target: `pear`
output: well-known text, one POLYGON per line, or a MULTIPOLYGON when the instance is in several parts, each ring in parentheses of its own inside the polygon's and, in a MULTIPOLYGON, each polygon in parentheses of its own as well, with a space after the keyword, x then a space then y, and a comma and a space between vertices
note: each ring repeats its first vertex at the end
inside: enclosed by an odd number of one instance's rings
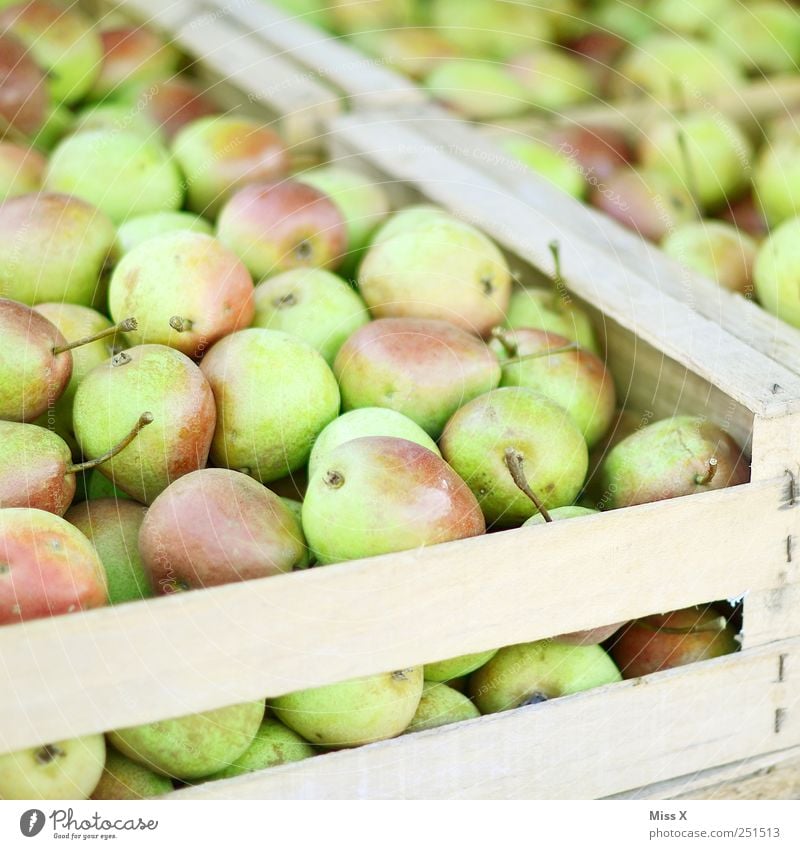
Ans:
POLYGON ((370 318, 363 300, 342 278, 324 269, 292 269, 268 278, 255 288, 255 313, 252 326, 282 331, 302 339, 322 354, 328 365, 332 365, 337 353, 346 340, 360 327, 367 323, 370 318))
POLYGON ((251 328, 227 336, 213 347, 203 360, 201 368, 214 392, 218 414, 218 423, 211 449, 211 456, 215 465, 241 470, 246 469, 251 476, 265 483, 278 479, 306 464, 313 442, 324 427, 338 415, 340 403, 339 390, 333 374, 320 354, 309 345, 280 331, 251 328))
POLYGON ((734 4, 729 0, 655 0, 650 13, 663 28, 669 31, 690 36, 700 36, 712 34, 719 28, 721 23, 732 14, 734 4))
POLYGON ((65 520, 48 512, 26 508, 7 508, 0 511, 0 625, 8 624, 102 606, 107 602, 106 582, 102 564, 88 539, 65 520))
POLYGON ((319 190, 330 197, 339 209, 345 221, 348 251, 347 264, 353 267, 368 244, 371 236, 375 230, 390 213, 389 200, 383 188, 373 180, 347 168, 337 165, 326 165, 297 175, 296 179, 319 190))
POLYGON ((45 70, 51 95, 56 102, 74 103, 87 95, 99 75, 103 54, 102 44, 91 19, 73 5, 67 8, 39 0, 31 0, 7 7, 0 13, 0 30, 9 31, 25 43, 37 63, 45 70))
POLYGON ((541 394, 523 387, 507 387, 488 392, 463 406, 449 421, 440 440, 442 455, 476 495, 488 524, 506 527, 519 525, 537 511, 534 505, 517 487, 509 463, 523 464, 531 488, 540 494, 542 504, 547 509, 572 504, 580 492, 588 468, 588 453, 586 443, 578 428, 564 410, 541 394))
POLYGON ((528 287, 515 290, 512 294, 504 323, 506 327, 514 330, 529 328, 552 332, 568 339, 576 341, 584 348, 597 354, 600 350, 594 329, 587 313, 561 291, 537 287, 528 287))
POLYGON ((142 410, 151 411, 154 421, 135 441, 116 456, 98 467, 116 486, 143 503, 149 503, 174 480, 186 473, 205 466, 216 422, 216 412, 211 388, 200 370, 189 358, 174 349, 159 345, 141 345, 122 352, 94 369, 83 379, 76 392, 73 409, 73 421, 78 442, 86 456, 99 457, 120 441, 142 410))
POLYGON ((639 162, 643 167, 661 171, 690 192, 705 209, 714 210, 730 198, 734 198, 747 186, 752 149, 749 140, 736 124, 719 115, 702 111, 689 113, 678 118, 670 117, 656 122, 643 134, 639 147, 639 162))
POLYGON ((183 476, 173 483, 153 501, 141 526, 138 545, 144 568, 154 592, 163 594, 280 574, 301 567, 307 554, 302 535, 297 533, 296 519, 278 496, 246 475, 226 469, 202 469, 183 476))
POLYGON ((224 336, 249 326, 254 314, 253 284, 247 269, 235 255, 212 236, 183 230, 167 233, 148 240, 126 254, 114 270, 109 287, 109 307, 112 316, 137 315, 138 326, 126 336, 132 344, 157 344, 168 345, 195 359, 199 359, 207 349, 224 336), (169 278, 169 287, 163 284, 169 278))
POLYGON ((296 267, 318 267, 335 269, 341 262, 347 250, 347 231, 345 221, 338 207, 328 195, 310 186, 295 180, 284 180, 276 183, 258 183, 241 188, 229 199, 220 212, 217 223, 217 235, 221 242, 241 258, 256 280, 296 267))
POLYGON ((451 58, 439 62, 423 81, 431 95, 463 117, 474 121, 490 121, 518 116, 529 110, 531 106, 527 90, 506 68, 490 60, 451 58))
POLYGON ((604 510, 656 501, 746 483, 749 479, 749 464, 742 450, 732 437, 715 424, 701 418, 682 415, 658 421, 639 430, 616 445, 607 455, 601 467, 599 485, 604 492, 600 505, 604 510))
POLYGON ((456 56, 458 52, 456 47, 439 33, 424 27, 406 27, 401 29, 379 30, 370 30, 354 34, 353 41, 357 47, 372 56, 378 57, 383 62, 403 74, 421 81, 444 59, 456 56))
POLYGON ((800 192, 797 187, 800 183, 800 141, 795 133, 779 137, 763 147, 756 161, 752 176, 754 193, 761 211, 769 226, 774 229, 783 222, 800 215, 800 192))
POLYGON ((617 169, 628 164, 634 155, 625 133, 615 128, 598 123, 589 126, 577 125, 556 127, 547 133, 546 140, 550 147, 573 162, 578 171, 593 185, 608 178, 617 169))
POLYGON ((434 438, 438 437, 450 416, 464 403, 496 387, 500 379, 500 366, 491 351, 481 340, 446 321, 414 318, 386 318, 369 323, 354 333, 340 349, 333 366, 341 390, 343 407, 346 411, 364 407, 383 407, 400 412, 415 422, 434 438))
POLYGON ((108 734, 109 742, 125 756, 161 775, 182 780, 197 779, 217 772, 235 762, 250 746, 260 726, 264 713, 264 701, 253 701, 205 712, 113 731, 108 734))
POLYGON ((0 800, 87 800, 101 778, 106 755, 105 739, 101 733, 0 755, 0 800))
POLYGON ((0 288, 6 297, 31 305, 44 302, 67 302, 90 306, 101 290, 101 273, 114 252, 116 235, 112 221, 95 207, 77 198, 58 194, 42 193, 24 195, 8 200, 0 206, 0 288))
POLYGON ((683 224, 667 235, 661 246, 666 253, 687 267, 713 280, 722 287, 741 294, 749 294, 752 290, 753 267, 758 249, 754 238, 732 225, 718 220, 704 220, 683 224))
POLYGON ((122 500, 131 500, 131 496, 116 488, 111 481, 100 472, 95 469, 87 472, 84 478, 85 484, 85 500, 93 500, 109 498, 117 501, 122 500))
POLYGON ((0 141, 0 203, 12 197, 38 191, 42 184, 46 167, 46 159, 34 149, 4 141, 0 141))
POLYGON ((599 645, 581 646, 570 646, 546 640, 515 645, 501 649, 490 661, 471 676, 469 684, 469 696, 482 714, 495 713, 579 692, 621 680, 621 674, 611 659, 599 645))
POLYGON ((415 715, 405 733, 409 733, 431 729, 458 722, 479 717, 481 714, 468 697, 440 682, 424 681, 423 693, 415 715))
POLYGON ((144 117, 160 130, 163 137, 169 142, 186 125, 203 117, 218 114, 221 110, 210 96, 209 90, 201 87, 190 79, 177 77, 162 82, 156 87, 149 85, 143 86, 133 101, 144 117))
POLYGON ((45 188, 49 191, 71 194, 95 205, 117 224, 129 217, 157 211, 179 209, 182 203, 184 190, 178 169, 161 145, 155 140, 129 130, 100 129, 80 132, 61 141, 51 155, 45 180, 45 188))
POLYGON ((283 142, 275 131, 253 119, 235 115, 216 115, 203 117, 183 126, 172 141, 172 152, 187 181, 187 203, 190 209, 212 219, 231 195, 245 184, 277 180, 289 172, 289 155, 283 142))
POLYGON ((0 88, 4 94, 0 101, 0 126, 9 128, 12 133, 20 133, 23 139, 38 134, 47 119, 49 95, 47 90, 43 71, 31 56, 23 42, 9 32, 1 32, 0 37, 0 88))
POLYGON ((190 231, 209 235, 213 235, 213 227, 208 221, 192 213, 181 211, 165 211, 147 214, 129 219, 118 228, 118 241, 120 252, 124 255, 145 241, 151 238, 176 231, 190 231))
POLYGON ((99 781, 91 795, 93 800, 135 800, 161 796, 173 790, 172 780, 154 772, 142 765, 109 748, 106 754, 105 766, 99 781))
POLYGON ((132 131, 144 136, 158 138, 159 128, 144 113, 125 101, 110 100, 99 103, 88 104, 75 113, 74 122, 70 128, 70 133, 79 133, 98 130, 125 130, 132 131))
POLYGON ((407 728, 414 716, 422 696, 423 684, 422 667, 417 667, 300 691, 268 700, 268 705, 282 722, 313 744, 339 748, 358 746, 398 736, 407 728))
POLYGON ((519 136, 511 136, 500 141, 501 149, 530 168, 556 186, 575 198, 582 198, 586 192, 586 182, 583 175, 573 160, 543 143, 519 136))
POLYGON ((457 221, 449 212, 432 204, 413 204, 395 213, 379 227, 372 236, 370 244, 374 246, 386 241, 397 235, 423 230, 432 225, 457 221))
POLYGON ((622 0, 600 0, 593 12, 593 20, 600 30, 617 34, 625 43, 636 44, 643 40, 652 32, 656 25, 654 19, 649 13, 650 3, 645 7, 622 0))
POLYGON ((283 764, 295 762, 314 756, 316 753, 313 747, 297 733, 271 717, 265 717, 249 748, 226 768, 208 777, 211 780, 229 778, 283 764))
POLYGON ((299 570, 307 568, 313 564, 312 559, 302 527, 302 501, 286 496, 279 496, 281 501, 291 514, 293 521, 291 525, 291 532, 295 539, 300 540, 303 546, 303 555, 293 564, 293 570, 299 570))
POLYGON ((425 664, 424 669, 425 680, 435 682, 449 682, 456 678, 460 678, 469 674, 485 664, 498 652, 497 648, 487 651, 464 655, 432 663, 425 664))
POLYGON ((617 411, 614 419, 603 439, 595 445, 590 454, 589 469, 582 496, 587 507, 594 507, 603 498, 603 492, 600 480, 600 471, 602 464, 610 450, 621 441, 646 425, 650 423, 651 415, 627 409, 622 409, 617 411))
POLYGON ((593 75, 579 60, 566 51, 560 51, 546 47, 538 46, 531 51, 512 57, 506 65, 507 69, 523 86, 532 105, 538 108, 551 111, 567 108, 591 99, 595 96, 595 85, 593 75))
POLYGON ((632 678, 735 652, 740 647, 734 630, 718 612, 708 607, 691 607, 665 614, 653 615, 632 621, 614 640, 609 649, 624 678, 632 678))
POLYGON ((492 241, 474 227, 449 216, 433 222, 431 213, 425 213, 428 223, 404 228, 389 237, 379 230, 374 244, 366 254, 360 268, 358 278, 360 292, 375 318, 401 317, 446 320, 470 332, 483 336, 504 319, 511 292, 511 277, 505 258, 492 241))
POLYGON ((756 257, 753 273, 756 293, 761 304, 767 311, 796 327, 800 327, 800 253, 797 240, 800 233, 800 217, 786 220, 774 230, 761 246, 756 257))
MULTIPOLYGON (((321 14, 333 30, 342 33, 354 33, 371 29, 383 29, 407 24, 413 21, 417 13, 415 0, 332 0, 328 3, 317 4, 318 8, 313 15, 316 20, 321 14)), ((289 0, 291 6, 297 6, 301 0, 289 0)), ((308 6, 308 0, 304 0, 304 6, 308 6)))
POLYGON ((566 410, 583 435, 589 448, 597 444, 609 429, 616 413, 616 399, 613 380, 601 359, 590 351, 582 349, 565 337, 542 330, 524 329, 513 331, 497 329, 495 333, 502 369, 501 386, 522 386, 539 392, 566 410))
POLYGON ((436 444, 424 430, 407 416, 390 409, 379 407, 364 407, 347 412, 330 422, 317 437, 311 452, 308 465, 309 475, 313 476, 316 469, 324 462, 328 454, 340 445, 357 438, 373 436, 395 437, 414 442, 440 456, 439 450, 436 444))
POLYGON ((63 517, 81 531, 93 544, 102 562, 107 580, 109 604, 117 604, 153 596, 142 562, 138 546, 139 532, 146 513, 145 507, 132 501, 106 498, 88 501, 72 506, 63 517))
POLYGON ((483 534, 485 526, 479 506, 466 484, 434 453, 416 443, 392 437, 364 437, 344 443, 327 454, 310 479, 302 511, 303 528, 310 547, 321 565, 410 549, 483 534))
POLYGON ((73 130, 75 123, 75 117, 72 111, 64 105, 54 104, 48 108, 43 123, 31 140, 32 145, 38 149, 51 152, 59 141, 73 130))
POLYGON ((765 74, 772 74, 784 72, 795 73, 800 62, 800 18, 795 8, 779 0, 757 0, 742 6, 731 2, 725 14, 715 20, 715 25, 710 31, 712 42, 735 62, 749 69, 758 70, 765 74))

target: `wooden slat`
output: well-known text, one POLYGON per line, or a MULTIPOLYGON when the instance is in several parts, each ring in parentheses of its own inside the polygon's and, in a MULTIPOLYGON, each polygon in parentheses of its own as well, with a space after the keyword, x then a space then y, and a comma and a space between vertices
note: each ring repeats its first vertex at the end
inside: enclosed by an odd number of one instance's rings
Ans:
POLYGON ((172 798, 303 799, 437 799, 441 798, 580 799, 603 797, 655 782, 800 743, 800 712, 791 707, 800 696, 800 677, 792 683, 777 681, 779 652, 796 658, 800 645, 795 641, 726 657, 561 699, 348 751, 339 752, 221 782, 210 783, 172 793, 172 798), (775 733, 775 710, 785 710, 779 732, 775 733))
POLYGON ((502 533, 425 549, 46 620, 0 628, 0 751, 192 712, 571 631, 774 586, 784 566, 787 534, 797 521, 797 511, 786 508, 787 485, 780 479, 543 526, 502 533))
MULTIPOLYGON (((456 160, 446 148, 414 129, 410 122, 392 120, 389 115, 343 116, 334 121, 334 152, 342 163, 361 161, 379 171, 411 186, 480 227, 507 249, 552 274, 552 261, 548 245, 554 240, 560 241, 563 273, 569 288, 619 323, 636 331, 637 335, 715 385, 756 414, 769 417, 800 411, 800 378, 723 331, 716 323, 702 316, 691 307, 656 290, 644 275, 634 272, 579 231, 581 205, 575 202, 576 226, 552 216, 543 201, 536 207, 483 174, 478 161, 468 162, 466 156, 456 160)), ((565 197, 557 189, 546 187, 559 198, 565 197)))

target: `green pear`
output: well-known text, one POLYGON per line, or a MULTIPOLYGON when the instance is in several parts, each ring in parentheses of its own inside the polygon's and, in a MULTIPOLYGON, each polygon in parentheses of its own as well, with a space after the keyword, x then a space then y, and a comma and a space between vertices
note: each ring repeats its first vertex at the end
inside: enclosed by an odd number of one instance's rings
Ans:
POLYGON ((270 277, 258 284, 255 290, 255 313, 252 326, 282 331, 303 340, 321 353, 328 365, 332 365, 337 353, 346 340, 360 327, 370 321, 366 306, 356 291, 341 278, 325 269, 293 269, 270 277))
POLYGON ((339 390, 334 376, 321 355, 308 344, 280 331, 251 328, 230 335, 218 342, 204 358, 201 367, 214 392, 218 414, 218 423, 211 449, 211 456, 215 465, 241 470, 246 468, 251 476, 264 483, 279 479, 306 464, 314 441, 323 428, 338 415, 340 404, 339 390))
POLYGON ((367 324, 354 333, 340 349, 333 366, 341 390, 343 409, 350 410, 365 407, 384 407, 402 413, 421 427, 433 438, 438 438, 448 419, 462 404, 496 387, 500 379, 500 366, 492 352, 480 339, 446 321, 411 318, 384 318, 367 324))
POLYGON ((390 239, 394 236, 426 229, 430 225, 434 225, 451 222, 456 219, 448 212, 442 208, 431 204, 417 204, 406 207, 395 213, 378 228, 371 238, 371 245, 376 245, 390 239))
POLYGON ((205 712, 113 731, 108 734, 109 742, 122 754, 159 774, 182 780, 197 779, 220 771, 235 762, 250 746, 262 722, 264 711, 264 701, 253 701, 205 712))
POLYGON ((182 203, 184 189, 178 169, 161 145, 155 140, 129 130, 99 129, 77 133, 61 141, 51 155, 45 180, 45 188, 50 191, 73 195, 94 204, 118 225, 127 218, 151 212, 179 209, 182 203))
POLYGON ((389 200, 383 188, 372 179, 339 165, 328 165, 298 174, 295 178, 327 194, 338 207, 344 219, 347 231, 348 251, 348 264, 353 267, 368 244, 374 231, 388 215, 390 210, 389 200))
POLYGON ((80 100, 89 92, 100 72, 103 55, 101 40, 92 20, 73 5, 66 8, 40 0, 9 6, 0 13, 0 30, 10 32, 25 43, 37 63, 45 70, 51 95, 56 102, 73 103, 80 100))
POLYGON ((488 121, 514 117, 522 114, 531 108, 529 96, 524 86, 504 67, 488 60, 452 58, 443 60, 435 66, 425 79, 424 84, 431 95, 465 118, 477 121, 488 121))
POLYGON ((103 564, 107 579, 109 604, 115 604, 151 597, 153 593, 144 570, 138 546, 139 533, 147 508, 130 500, 95 499, 72 506, 65 514, 64 518, 80 530, 93 544, 103 564))
POLYGON ((238 189, 249 183, 266 182, 279 179, 289 172, 289 155, 281 138, 273 129, 251 118, 229 114, 205 116, 187 124, 179 130, 172 142, 172 153, 186 179, 187 187, 187 205, 192 211, 213 219, 227 199, 238 189))
POLYGON ((609 429, 616 412, 616 395, 613 380, 602 360, 590 351, 582 349, 565 337, 545 331, 529 329, 512 331, 496 329, 496 351, 500 357, 502 369, 501 386, 522 386, 539 392, 566 410, 583 435, 590 449, 598 443, 609 429))
POLYGON ((313 744, 339 748, 357 746, 398 736, 407 728, 414 716, 420 701, 423 689, 423 673, 421 667, 417 667, 304 690, 268 700, 268 705, 282 722, 313 744))
POLYGON ((38 135, 48 115, 50 98, 43 70, 33 58, 24 42, 0 25, 0 78, 2 82, 3 96, 0 100, 0 124, 3 128, 3 133, 18 136, 20 142, 25 142, 29 137, 38 135))
POLYGON ((565 410, 541 394, 523 387, 507 387, 488 392, 460 408, 449 421, 440 440, 441 454, 476 495, 489 525, 511 527, 519 525, 538 511, 530 499, 518 489, 511 464, 522 465, 530 488, 539 495, 543 506, 548 509, 574 503, 583 485, 588 466, 588 451, 584 438, 565 410))
POLYGON ((516 645, 501 649, 490 661, 471 676, 469 684, 469 696, 482 714, 495 713, 583 691, 621 680, 620 672, 605 651, 598 645, 582 646, 566 645, 547 640, 516 645))
POLYGON ((85 483, 86 500, 92 500, 109 498, 117 500, 131 500, 131 496, 116 488, 113 483, 100 472, 95 469, 87 473, 85 478, 86 484, 85 483))
POLYGON ((584 348, 597 354, 600 349, 594 329, 587 313, 562 292, 555 290, 538 287, 528 287, 515 290, 512 294, 504 322, 506 327, 514 330, 529 328, 548 331, 576 341, 584 348))
POLYGON ((435 682, 449 682, 453 679, 468 675, 490 660, 498 650, 494 649, 486 651, 464 655, 432 663, 425 664, 424 669, 425 680, 435 682))
POLYGON ((226 768, 208 777, 211 780, 229 778, 283 764, 295 762, 314 756, 316 753, 313 747, 297 733, 273 718, 265 717, 249 748, 226 768))
POLYGON ((756 294, 761 305, 769 312, 796 327, 800 327, 800 249, 798 249, 798 239, 800 235, 800 216, 785 221, 774 230, 762 244, 756 256, 753 272, 756 294))
POLYGON ((626 42, 636 44, 646 38, 655 29, 655 22, 649 12, 650 3, 645 7, 622 0, 600 0, 593 12, 593 20, 599 28, 616 34, 626 42))
POLYGON ((500 146, 507 154, 520 161, 553 184, 573 197, 580 198, 585 196, 587 185, 583 175, 574 160, 543 143, 519 136, 511 136, 500 141, 500 146))
POLYGON ((73 404, 73 422, 78 443, 88 457, 100 457, 120 442, 143 411, 151 412, 154 421, 136 439, 116 456, 98 467, 118 487, 142 503, 149 503, 175 479, 205 465, 216 422, 216 412, 212 390, 199 368, 187 357, 174 349, 159 345, 141 345, 120 353, 92 370, 79 385, 73 404))
POLYGON ((177 231, 189 231, 209 235, 213 235, 213 227, 208 221, 192 213, 183 211, 162 211, 131 218, 124 222, 118 229, 118 242, 121 254, 126 254, 145 241, 160 235, 177 231))
POLYGON ((604 491, 598 506, 604 509, 611 509, 656 501, 742 484, 749 480, 749 463, 741 448, 730 435, 716 425, 702 418, 682 415, 658 421, 637 431, 620 442, 608 453, 600 469, 599 487, 604 491))
POLYGON ((109 748, 106 754, 105 768, 100 779, 90 797, 95 800, 137 800, 165 795, 173 790, 173 785, 170 779, 154 772, 146 767, 109 748))
POLYGON ((116 233, 113 224, 99 209, 77 198, 58 194, 42 193, 18 196, 0 204, 0 291, 6 297, 31 305, 44 302, 67 302, 89 306, 102 289, 101 276, 107 263, 114 257, 116 233))
POLYGON ((304 553, 294 564, 293 569, 298 570, 305 569, 312 565, 312 559, 302 527, 302 501, 292 498, 280 495, 280 499, 290 512, 294 520, 292 527, 292 532, 296 539, 301 541, 304 549, 304 553))
POLYGON ((70 128, 70 133, 80 133, 89 131, 104 130, 118 131, 123 130, 132 131, 144 136, 158 138, 159 128, 144 112, 126 102, 113 100, 100 103, 88 104, 75 113, 74 122, 70 128))
POLYGON ((705 209, 715 209, 730 198, 734 198, 747 186, 752 149, 749 140, 736 124, 719 115, 703 111, 689 113, 678 118, 670 116, 655 123, 643 134, 639 149, 639 161, 642 166, 664 172, 688 190, 705 209))
POLYGON ((795 132, 778 137, 763 147, 755 165, 752 178, 754 193, 759 206, 771 228, 775 228, 783 222, 800 214, 800 140, 795 132))
POLYGON ((728 0, 655 0, 648 9, 651 15, 665 30, 689 36, 702 36, 714 33, 731 14, 735 4, 728 0))
POLYGON ((722 287, 746 295, 752 291, 753 268, 758 250, 757 242, 744 231, 724 221, 704 220, 683 224, 668 234, 661 245, 664 252, 689 268, 713 280, 722 287))
POLYGON ((796 8, 779 0, 758 0, 742 5, 732 2, 723 16, 715 20, 715 25, 710 31, 712 42, 735 62, 749 69, 760 71, 764 74, 795 73, 800 62, 800 17, 796 8))
POLYGON ((0 203, 12 197, 38 191, 42 184, 46 167, 46 161, 42 154, 31 148, 5 141, 0 141, 0 203))
POLYGON ((532 50, 515 56, 509 60, 506 66, 508 70, 523 86, 532 105, 543 110, 554 111, 572 106, 591 99, 595 96, 595 81, 589 68, 569 52, 538 46, 532 50))
POLYGON ((468 697, 441 682, 425 681, 423 688, 423 692, 419 705, 412 721, 404 733, 411 733, 439 727, 449 724, 479 717, 481 714, 468 697))
POLYGON ((493 242, 472 226, 449 216, 435 222, 429 213, 422 216, 428 223, 414 227, 403 227, 400 232, 388 237, 380 232, 361 264, 358 277, 359 290, 375 318, 397 317, 446 320, 472 333, 483 336, 504 319, 511 292, 511 277, 505 258, 493 242))
POLYGON ((317 437, 311 452, 308 465, 309 476, 313 476, 315 471, 331 451, 343 444, 354 439, 370 436, 380 436, 401 438, 416 443, 441 456, 436 444, 421 427, 408 417, 394 410, 378 407, 364 407, 347 412, 330 422, 317 437))
POLYGON ((0 755, 0 800, 87 800, 100 779, 103 770, 106 753, 105 741, 102 734, 96 734, 0 755))
POLYGON ((466 485, 439 456, 417 444, 404 439, 375 436, 356 439, 340 445, 325 456, 310 479, 302 510, 303 528, 310 547, 320 564, 326 564, 402 551, 483 534, 485 525, 478 503, 466 485))
POLYGON ((68 107, 53 103, 47 112, 43 123, 31 140, 32 145, 39 150, 49 152, 71 131, 74 125, 74 114, 68 107))
POLYGON ((112 274, 108 292, 109 311, 113 317, 136 315, 138 327, 126 335, 130 343, 168 345, 195 359, 199 359, 209 347, 225 336, 249 326, 254 314, 254 288, 249 272, 237 256, 213 237, 203 233, 179 230, 148 239, 123 257, 112 274))

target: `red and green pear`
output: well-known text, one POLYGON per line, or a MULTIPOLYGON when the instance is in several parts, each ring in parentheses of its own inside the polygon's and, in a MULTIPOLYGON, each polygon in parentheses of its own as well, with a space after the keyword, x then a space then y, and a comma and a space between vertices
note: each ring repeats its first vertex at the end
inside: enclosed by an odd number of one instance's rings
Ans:
POLYGON ((579 646, 566 645, 548 640, 515 645, 502 649, 487 663, 471 676, 469 684, 469 696, 482 714, 496 713, 583 691, 621 680, 620 672, 610 657, 599 645, 579 646))
POLYGON ((620 131, 608 126, 574 124, 562 127, 557 127, 548 133, 547 141, 550 146, 564 156, 576 163, 587 181, 593 185, 608 178, 617 169, 625 166, 633 157, 633 153, 625 135, 620 131))
POLYGON ((430 225, 445 224, 455 220, 451 214, 442 208, 431 204, 415 204, 406 207, 396 212, 378 228, 371 238, 370 244, 374 246, 386 241, 395 236, 426 229, 430 225))
POLYGON ((423 668, 417 667, 304 690, 268 700, 267 704, 281 721, 312 744, 340 748, 352 747, 395 737, 402 733, 412 721, 422 696, 423 684, 423 668))
POLYGON ((497 648, 486 651, 464 655, 432 663, 425 664, 424 669, 425 680, 436 682, 449 682, 454 679, 466 676, 485 664, 498 652, 497 648))
POLYGON ((80 530, 93 544, 102 562, 107 579, 109 604, 117 604, 153 596, 143 565, 138 546, 139 532, 146 513, 146 507, 133 501, 105 498, 89 500, 73 506, 66 513, 64 518, 80 530))
POLYGON ((423 693, 415 715, 405 733, 410 733, 426 730, 478 717, 482 715, 468 697, 443 683, 430 681, 424 681, 423 693))
POLYGON ((714 423, 699 417, 681 415, 655 422, 630 435, 610 450, 601 466, 598 486, 603 493, 600 505, 603 509, 612 509, 677 497, 746 483, 749 479, 749 462, 743 451, 731 436, 714 423))
POLYGON ((456 412, 447 424, 439 444, 444 458, 476 495, 488 524, 503 527, 518 526, 537 512, 537 508, 517 486, 512 466, 521 466, 529 486, 538 496, 546 509, 573 504, 582 488, 588 467, 588 450, 582 434, 565 410, 541 394, 523 387, 506 387, 489 392, 467 403, 456 412))
POLYGON ((213 227, 207 220, 192 213, 184 211, 163 211, 147 214, 129 219, 118 228, 118 242, 120 253, 124 255, 145 241, 158 236, 178 231, 189 231, 213 236, 213 227))
POLYGON ((73 407, 73 421, 78 442, 86 456, 99 457, 122 439, 144 409, 153 415, 153 423, 119 454, 98 467, 117 487, 142 503, 148 504, 173 481, 185 474, 205 466, 216 422, 216 413, 212 391, 202 372, 188 357, 169 347, 158 345, 141 345, 120 353, 91 371, 78 386, 73 407))
POLYGON ((173 784, 171 780, 130 759, 109 747, 106 753, 105 765, 100 779, 91 795, 93 800, 137 800, 160 796, 173 791, 173 784))
POLYGON ((41 188, 46 167, 46 160, 42 154, 30 147, 5 141, 0 141, 0 203, 17 196, 37 192, 41 188))
POLYGON ((22 42, 9 32, 1 32, 0 37, 0 121, 0 126, 11 128, 11 132, 19 133, 23 139, 35 135, 43 126, 47 116, 49 97, 43 71, 32 57, 22 42))
POLYGON ((213 347, 203 360, 201 368, 214 392, 218 416, 218 423, 211 449, 211 458, 215 465, 243 471, 265 484, 280 479, 306 464, 314 441, 323 428, 338 415, 340 404, 339 389, 333 374, 320 354, 305 342, 279 331, 251 328, 227 336, 213 347))
POLYGON ((177 77, 160 83, 154 92, 152 86, 146 85, 141 89, 134 101, 137 107, 141 105, 144 116, 159 129, 166 141, 170 141, 185 126, 203 117, 218 114, 221 110, 205 90, 196 83, 188 79, 177 77))
POLYGON ((719 212, 720 219, 731 224, 743 234, 760 241, 768 234, 769 229, 763 214, 751 191, 719 212))
POLYGON ((186 179, 188 208, 200 214, 213 219, 231 195, 238 189, 250 183, 262 183, 279 179, 289 173, 289 152, 276 132, 258 121, 235 115, 216 115, 203 117, 184 126, 172 141, 172 152, 186 179))
POLYGON ((109 287, 109 307, 112 316, 137 315, 138 328, 126 335, 132 344, 161 344, 174 348, 195 359, 202 357, 206 350, 221 338, 249 326, 254 314, 253 284, 248 271, 236 255, 211 236, 186 230, 167 233, 147 240, 126 254, 114 270, 109 287))
POLYGON ((344 280, 326 269, 316 268, 305 268, 286 271, 270 277, 258 284, 255 290, 255 315, 252 322, 253 326, 282 331, 301 339, 320 352, 328 364, 332 365, 340 348, 355 331, 370 320, 366 306, 356 291, 344 280))
POLYGON ((633 678, 734 652, 739 648, 734 629, 711 606, 701 607, 691 607, 665 614, 652 615, 632 621, 616 638, 610 648, 611 654, 621 671, 624 678, 633 678))
POLYGON ((414 442, 391 437, 363 437, 344 443, 325 455, 310 478, 302 510, 303 529, 310 548, 321 565, 411 549, 484 534, 484 519, 477 502, 467 486, 439 456, 414 442))
POLYGON ((48 193, 20 195, 0 204, 0 295, 31 305, 46 302, 66 302, 90 306, 103 290, 102 274, 115 253, 116 231, 110 219, 97 208, 75 197, 48 193))
POLYGON ((420 426, 433 438, 438 438, 448 419, 464 403, 497 387, 500 380, 500 365, 491 350, 479 338, 446 321, 416 318, 385 318, 366 324, 352 335, 339 350, 333 367, 341 389, 343 409, 350 410, 365 407, 384 407, 402 413, 420 426))
POLYGON ((202 469, 183 476, 173 483, 153 501, 142 524, 139 536, 139 549, 144 569, 154 592, 163 594, 270 576, 291 571, 304 565, 306 550, 302 535, 297 533, 296 519, 278 496, 247 475, 227 469, 202 469))
POLYGON ((103 606, 107 603, 107 587, 102 563, 88 539, 64 519, 46 511, 28 508, 3 508, 0 514, 0 625, 15 623, 103 606))
POLYGON ((347 248, 346 223, 338 207, 328 195, 295 179, 274 183, 248 185, 236 192, 221 210, 217 223, 217 234, 220 241, 240 257, 256 280, 283 271, 300 267, 336 268, 345 256, 347 248))

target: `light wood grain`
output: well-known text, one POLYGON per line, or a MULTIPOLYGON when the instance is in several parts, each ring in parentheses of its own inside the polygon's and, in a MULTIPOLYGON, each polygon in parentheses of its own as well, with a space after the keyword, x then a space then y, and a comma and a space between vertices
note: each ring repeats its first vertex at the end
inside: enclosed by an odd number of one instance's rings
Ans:
POLYGON ((0 751, 201 710, 562 633, 774 586, 785 564, 786 536, 797 521, 797 510, 786 508, 786 481, 779 479, 537 527, 303 572, 2 628, 0 632, 0 751))
POLYGON ((778 652, 795 657, 800 649, 795 639, 779 645, 730 656, 561 699, 348 751, 343 751, 225 781, 210 783, 175 792, 172 798, 303 799, 483 799, 583 799, 601 797, 771 751, 800 743, 800 712, 789 710, 779 733, 775 733, 775 709, 792 705, 800 695, 800 677, 793 684, 777 682, 778 652))

